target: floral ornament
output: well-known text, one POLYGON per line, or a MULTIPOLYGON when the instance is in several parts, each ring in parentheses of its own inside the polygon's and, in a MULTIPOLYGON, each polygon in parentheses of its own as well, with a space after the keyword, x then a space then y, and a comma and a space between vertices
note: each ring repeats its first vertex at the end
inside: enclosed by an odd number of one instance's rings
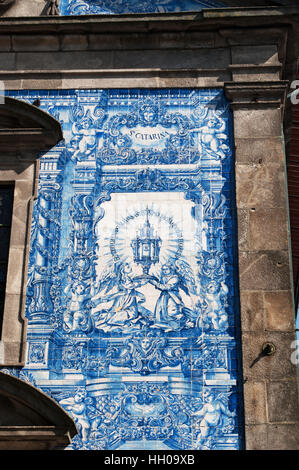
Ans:
POLYGON ((208 280, 213 279, 213 280, 217 279, 219 280, 224 278, 225 272, 224 253, 220 252, 213 253, 201 251, 197 256, 197 261, 200 275, 208 279, 208 280))
POLYGON ((153 334, 145 334, 136 338, 134 337, 127 339, 122 347, 112 347, 107 350, 106 357, 112 365, 121 365, 124 367, 129 367, 132 371, 137 372, 144 376, 153 373, 166 366, 175 367, 179 365, 185 360, 183 351, 181 348, 168 346, 166 338, 159 337, 154 338, 153 334))

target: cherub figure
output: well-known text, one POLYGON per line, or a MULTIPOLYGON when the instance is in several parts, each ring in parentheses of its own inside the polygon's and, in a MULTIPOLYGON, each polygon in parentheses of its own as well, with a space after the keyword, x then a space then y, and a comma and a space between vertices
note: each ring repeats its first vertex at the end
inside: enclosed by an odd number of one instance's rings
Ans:
POLYGON ((78 145, 78 149, 74 152, 73 159, 76 160, 81 158, 79 157, 89 158, 96 147, 96 138, 97 130, 89 111, 89 109, 86 114, 80 122, 75 121, 72 127, 73 134, 76 136, 80 135, 80 141, 78 145))
POLYGON ((228 288, 224 282, 219 285, 216 281, 211 281, 207 286, 205 290, 204 298, 202 303, 202 307, 205 320, 211 325, 213 329, 218 330, 227 327, 227 315, 224 309, 224 303, 226 296, 228 293, 228 288))
POLYGON ((166 332, 174 330, 181 329, 184 325, 188 327, 194 326, 193 319, 193 314, 191 310, 184 305, 180 292, 181 289, 188 295, 190 295, 190 291, 196 294, 196 288, 194 279, 190 275, 190 266, 187 273, 187 264, 182 262, 178 262, 164 264, 162 267, 160 280, 149 279, 149 282, 155 286, 161 292, 156 304, 154 315, 155 315, 155 323, 150 327, 164 329, 166 332))
POLYGON ((226 124, 225 121, 219 118, 212 118, 205 121, 203 126, 199 128, 192 129, 193 132, 197 132, 200 134, 199 145, 199 151, 202 151, 203 148, 207 150, 210 153, 216 154, 223 158, 225 157, 226 153, 229 148, 222 140, 227 140, 228 136, 224 133, 226 128, 226 124))
POLYGON ((83 443, 88 441, 91 424, 87 411, 88 411, 88 406, 91 402, 91 398, 88 398, 85 390, 78 390, 73 397, 65 398, 59 401, 60 405, 70 412, 73 417, 75 422, 78 427, 81 434, 83 443))
POLYGON ((211 392, 205 392, 204 397, 205 402, 202 408, 192 415, 200 418, 196 426, 200 431, 194 448, 201 449, 207 439, 215 432, 216 428, 221 427, 225 419, 231 419, 235 417, 237 413, 229 411, 227 397, 222 394, 215 398, 211 392))
POLYGON ((72 331, 81 330, 86 331, 90 326, 90 319, 87 310, 88 306, 88 302, 91 300, 91 296, 85 284, 81 282, 77 282, 72 285, 71 283, 65 288, 64 292, 70 300, 64 316, 64 329, 69 332, 72 331))

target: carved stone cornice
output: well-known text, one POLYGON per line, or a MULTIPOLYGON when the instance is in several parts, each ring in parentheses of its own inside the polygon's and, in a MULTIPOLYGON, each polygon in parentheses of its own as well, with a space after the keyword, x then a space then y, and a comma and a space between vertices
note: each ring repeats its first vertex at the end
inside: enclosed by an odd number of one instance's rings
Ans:
POLYGON ((289 83, 288 81, 283 80, 279 81, 237 82, 224 82, 224 88, 226 96, 231 103, 231 108, 240 108, 275 107, 279 107, 284 104, 289 83))

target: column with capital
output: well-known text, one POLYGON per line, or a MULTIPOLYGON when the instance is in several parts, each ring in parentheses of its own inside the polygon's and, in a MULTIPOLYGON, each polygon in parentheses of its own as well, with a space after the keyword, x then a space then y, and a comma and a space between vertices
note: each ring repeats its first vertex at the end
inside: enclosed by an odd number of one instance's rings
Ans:
POLYGON ((49 270, 51 266, 51 251, 50 242, 54 237, 52 208, 55 198, 55 192, 52 187, 43 188, 39 193, 38 204, 38 209, 39 213, 35 221, 35 224, 32 242, 36 249, 35 262, 33 276, 30 283, 34 293, 28 309, 30 323, 40 324, 43 323, 48 324, 51 310, 52 310, 52 304, 49 293, 49 284, 50 274, 49 270))

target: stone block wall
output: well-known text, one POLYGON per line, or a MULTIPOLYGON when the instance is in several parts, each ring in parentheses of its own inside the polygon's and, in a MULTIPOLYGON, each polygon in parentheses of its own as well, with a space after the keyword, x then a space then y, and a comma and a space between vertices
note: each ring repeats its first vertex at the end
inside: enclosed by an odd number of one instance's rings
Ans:
POLYGON ((291 362, 295 325, 293 306, 291 267, 289 247, 288 206, 286 194, 286 177, 280 111, 274 108, 266 111, 255 109, 252 114, 244 110, 235 111, 236 122, 242 123, 235 126, 236 146, 236 180, 240 235, 239 256, 244 376, 244 389, 245 397, 247 445, 254 449, 264 448, 269 449, 281 448, 286 449, 297 449, 298 424, 297 375, 297 365, 291 362), (263 152, 260 158, 257 150, 255 162, 245 161, 238 144, 241 140, 242 145, 252 150, 252 135, 256 135, 260 146, 260 139, 264 137, 263 152), (275 344, 276 350, 273 356, 263 357, 255 363, 265 342, 275 344), (266 129, 256 125, 253 133, 249 120, 254 116, 254 123, 266 122, 266 129), (275 153, 276 159, 270 161, 275 153), (283 436, 280 442, 278 435, 283 436))

